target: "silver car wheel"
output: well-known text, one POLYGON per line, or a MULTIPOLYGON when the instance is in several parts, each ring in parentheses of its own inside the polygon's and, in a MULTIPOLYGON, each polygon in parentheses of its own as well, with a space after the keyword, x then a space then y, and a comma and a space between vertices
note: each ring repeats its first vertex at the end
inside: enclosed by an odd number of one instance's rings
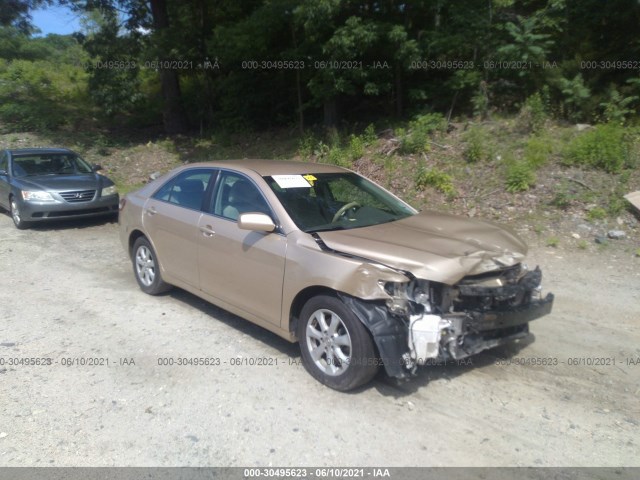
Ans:
POLYGON ((151 286, 155 278, 155 262, 151 251, 146 245, 141 245, 136 252, 136 273, 140 281, 143 285, 148 287, 151 286))
POLYGON ((319 370, 328 376, 338 376, 346 372, 350 365, 352 348, 351 338, 343 321, 335 312, 325 309, 315 310, 307 323, 306 334, 306 345, 313 361, 319 370))

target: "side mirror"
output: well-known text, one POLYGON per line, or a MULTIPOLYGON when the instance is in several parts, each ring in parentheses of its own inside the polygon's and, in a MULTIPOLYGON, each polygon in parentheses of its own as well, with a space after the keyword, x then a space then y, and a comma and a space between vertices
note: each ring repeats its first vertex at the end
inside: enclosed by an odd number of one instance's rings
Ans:
POLYGON ((251 212, 253 213, 244 213, 239 216, 238 221, 238 225, 239 229, 263 232, 273 232, 275 229, 275 225, 271 217, 263 213, 251 212))
POLYGON ((8 172, 5 170, 0 170, 0 176, 8 176, 8 172))
POLYGON ((95 173, 100 171, 104 169, 103 168, 102 166, 98 164, 94 164, 92 167, 92 172, 94 172, 95 173))

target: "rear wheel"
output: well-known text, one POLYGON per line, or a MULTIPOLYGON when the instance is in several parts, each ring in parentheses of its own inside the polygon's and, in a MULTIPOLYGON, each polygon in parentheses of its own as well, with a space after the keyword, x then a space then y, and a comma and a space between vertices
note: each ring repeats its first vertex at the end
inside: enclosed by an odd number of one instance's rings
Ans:
POLYGON ((308 372, 320 382, 336 390, 347 391, 368 383, 375 375, 378 369, 378 364, 372 339, 369 333, 353 312, 344 305, 338 298, 326 295, 320 295, 309 300, 302 309, 297 333, 300 344, 303 362, 308 372))
POLYGON ((10 213, 13 221, 16 228, 21 230, 26 229, 30 227, 30 223, 23 220, 18 203, 13 195, 10 199, 10 213))
POLYGON ((162 280, 159 264, 154 250, 149 241, 144 237, 140 237, 134 242, 132 260, 134 273, 137 281, 141 289, 146 293, 152 295, 157 295, 165 292, 171 289, 171 286, 162 280))

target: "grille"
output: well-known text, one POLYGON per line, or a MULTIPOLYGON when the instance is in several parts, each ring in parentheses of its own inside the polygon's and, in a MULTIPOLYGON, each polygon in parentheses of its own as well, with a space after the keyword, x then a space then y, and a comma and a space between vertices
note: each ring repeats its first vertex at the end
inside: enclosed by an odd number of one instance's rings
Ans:
POLYGON ((63 217, 78 215, 85 215, 94 214, 105 213, 110 211, 108 207, 103 207, 101 208, 88 209, 78 210, 71 210, 51 212, 50 211, 46 218, 63 217))
POLYGON ((82 190, 78 191, 61 192, 60 194, 62 198, 66 201, 70 203, 86 202, 90 201, 94 198, 96 190, 82 190))

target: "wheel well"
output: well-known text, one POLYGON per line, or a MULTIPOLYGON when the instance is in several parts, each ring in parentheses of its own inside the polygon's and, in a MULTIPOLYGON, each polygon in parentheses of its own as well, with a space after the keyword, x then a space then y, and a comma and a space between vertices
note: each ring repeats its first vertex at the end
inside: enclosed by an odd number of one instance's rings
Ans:
MULTIPOLYGON (((297 294, 291 305, 289 319, 289 331, 295 335, 296 333, 300 313, 307 301, 316 296, 321 295, 326 295, 338 298, 337 291, 327 287, 319 286, 312 286, 304 289, 297 294)), ((374 339, 373 343, 375 354, 379 359, 380 356, 379 349, 374 339)), ((365 329, 369 335, 373 338, 373 335, 368 325, 364 324, 365 329)))
POLYGON ((133 246, 137 239, 145 236, 144 233, 138 230, 133 230, 135 231, 132 231, 129 237, 128 244, 128 253, 131 258, 133 246))
POLYGON ((325 295, 336 296, 336 291, 330 288, 321 286, 312 286, 304 289, 297 294, 291 305, 289 317, 289 331, 295 334, 297 329, 297 325, 299 320, 299 316, 302 309, 308 300, 319 295, 325 295))

